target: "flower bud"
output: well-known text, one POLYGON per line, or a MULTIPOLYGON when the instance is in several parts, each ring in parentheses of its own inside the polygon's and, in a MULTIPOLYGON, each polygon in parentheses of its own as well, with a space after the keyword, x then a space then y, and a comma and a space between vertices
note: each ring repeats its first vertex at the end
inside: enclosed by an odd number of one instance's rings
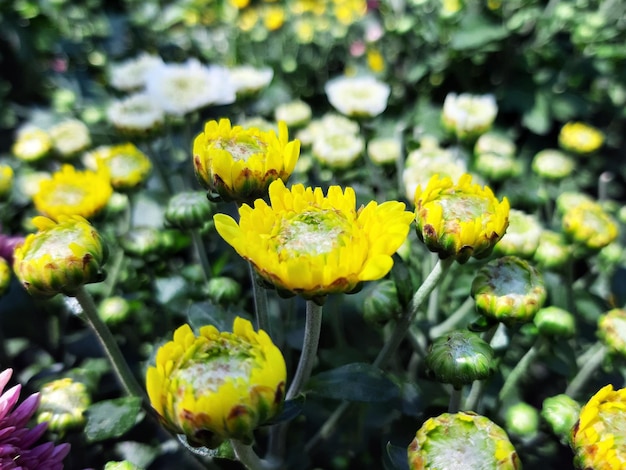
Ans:
POLYGON ((584 255, 595 252, 608 245, 616 239, 618 235, 618 228, 617 224, 611 216, 598 204, 594 202, 584 202, 566 211, 563 217, 562 224, 565 233, 582 251, 576 254, 584 255))
POLYGON ((126 460, 122 461, 110 461, 105 464, 104 470, 142 470, 141 468, 126 460))
POLYGON ((44 385, 40 390, 41 398, 37 414, 37 423, 48 422, 48 430, 62 434, 69 430, 80 428, 85 425, 86 419, 85 412, 91 403, 91 399, 86 387, 83 383, 74 381, 70 378, 63 378, 51 382, 44 385))
POLYGON ((480 136, 477 140, 474 146, 474 154, 477 156, 483 154, 493 154, 502 157, 515 157, 516 145, 509 137, 493 132, 489 132, 480 136))
POLYGON ((14 271, 21 283, 31 295, 49 297, 62 293, 71 296, 76 289, 85 284, 102 281, 106 277, 102 267, 107 257, 107 249, 94 227, 86 220, 79 216, 59 216, 58 222, 40 216, 34 218, 32 222, 38 228, 38 232, 27 236, 23 244, 14 250, 14 271))
POLYGON ((548 230, 543 230, 539 239, 539 243, 533 256, 533 260, 537 263, 540 268, 551 270, 557 270, 563 267, 567 263, 570 258, 572 251, 563 234, 548 230))
POLYGON ((494 251, 498 255, 502 256, 509 255, 513 255, 528 259, 532 257, 538 246, 543 229, 536 217, 519 210, 511 209, 509 213, 509 224, 506 232, 502 238, 496 245, 494 251))
POLYGON ((67 119, 56 124, 49 130, 49 134, 52 140, 53 148, 58 156, 66 160, 74 157, 91 145, 91 138, 89 129, 82 121, 75 119, 67 119))
POLYGON ((521 437, 532 437, 537 434, 539 426, 539 413, 535 407, 523 402, 518 402, 508 408, 505 414, 506 428, 511 434, 521 437))
POLYGON ((616 308, 609 311, 599 317, 597 334, 600 339, 609 349, 611 353, 626 357, 626 310, 616 308))
POLYGON ((475 165, 476 171, 481 175, 491 181, 499 182, 516 176, 520 174, 522 170, 520 162, 512 157, 505 157, 492 153, 481 153, 476 156, 475 165))
POLYGON ((104 167, 107 171, 109 175, 111 184, 116 191, 127 192, 134 190, 146 181, 152 170, 152 164, 149 158, 132 143, 126 143, 124 144, 109 146, 101 146, 85 155, 86 166, 95 171, 100 167, 104 167))
POLYGON ((476 302, 476 310, 483 315, 508 325, 532 321, 533 317, 543 304, 547 294, 541 274, 525 260, 512 256, 506 256, 492 261, 479 270, 472 283, 471 294, 476 302))
POLYGON ((204 326, 197 337, 188 325, 184 325, 176 330, 171 341, 160 347, 156 356, 156 364, 147 370, 147 389, 151 404, 162 419, 164 425, 174 432, 184 434, 191 445, 215 448, 225 439, 236 439, 248 444, 252 443, 254 430, 279 412, 283 404, 286 378, 286 367, 282 354, 263 330, 255 332, 250 321, 237 317, 234 322, 233 333, 219 332, 214 326, 204 326))
POLYGON ((278 105, 275 110, 274 117, 277 122, 284 121, 289 128, 297 128, 305 126, 311 120, 312 110, 308 104, 300 100, 296 100, 290 102, 278 105))
POLYGON ((578 420, 581 407, 579 403, 567 395, 562 394, 547 398, 543 401, 541 413, 541 417, 545 420, 554 434, 559 437, 561 443, 568 443, 572 428, 578 420))
POLYGON ((127 319, 130 313, 131 309, 129 302, 125 298, 118 296, 113 296, 102 300, 98 307, 98 313, 100 317, 106 324, 111 325, 119 324, 120 323, 127 319))
POLYGON ((169 224, 180 229, 195 229, 202 228, 204 224, 211 220, 211 215, 213 212, 213 207, 207 198, 206 192, 202 191, 188 191, 179 193, 170 198, 165 213, 165 218, 169 224))
POLYGON ((388 164, 393 165, 402 156, 402 146, 400 140, 397 138, 390 137, 386 138, 381 137, 370 140, 367 145, 367 155, 372 162, 378 165, 386 165, 388 164))
POLYGON ((612 385, 607 385, 601 389, 582 407, 578 421, 571 430, 571 446, 575 454, 574 459, 575 466, 580 469, 621 469, 626 468, 626 453, 624 449, 624 437, 626 401, 626 388, 614 391, 612 385))
POLYGON ((381 326, 391 319, 401 311, 401 307, 398 296, 396 285, 392 280, 382 280, 375 285, 364 301, 363 310, 364 320, 369 324, 373 326, 381 326))
POLYGON ((157 258, 160 245, 160 236, 159 229, 151 226, 137 226, 122 236, 119 241, 124 251, 130 256, 140 258, 157 258))
POLYGON ((27 162, 35 162, 40 160, 47 156, 52 148, 52 140, 49 134, 43 130, 38 128, 29 126, 18 131, 17 138, 11 149, 14 156, 20 160, 27 162))
POLYGON ((496 363, 493 350, 489 344, 483 340, 476 334, 466 330, 455 330, 436 339, 430 347, 425 359, 428 369, 439 382, 452 384, 454 388, 459 389, 464 385, 469 384, 476 380, 482 380, 491 376, 496 371, 496 363))
POLYGON ((458 95, 455 93, 449 93, 444 100, 442 116, 443 126, 451 133, 461 140, 473 141, 491 128, 496 117, 498 109, 494 95, 473 95, 465 93, 458 95))
POLYGON ((221 276, 212 278, 208 281, 207 288, 207 293, 210 298, 217 303, 222 304, 230 304, 238 301, 241 297, 241 285, 235 280, 229 277, 221 276))
POLYGON ((0 296, 2 296, 7 290, 10 284, 11 278, 11 269, 8 261, 1 257, 0 258, 0 296))
POLYGON ((558 138, 560 147, 566 150, 581 155, 588 155, 599 149, 604 144, 604 134, 592 126, 579 122, 567 122, 561 129, 558 138))
POLYGON ((549 306, 540 309, 536 314, 533 320, 538 329, 539 333, 544 336, 555 337, 570 338, 574 336, 576 331, 576 325, 574 316, 570 312, 555 306, 549 306))
POLYGON ((436 417, 428 419, 417 432, 415 437, 408 447, 409 470, 439 469, 437 470, 476 469, 488 468, 498 470, 514 470, 522 467, 518 456, 505 431, 486 417, 478 415, 472 412, 461 412, 453 414, 445 413, 436 417))
POLYGON ((531 166, 533 171, 539 176, 548 180, 552 180, 556 181, 561 180, 571 175, 575 168, 575 164, 574 160, 564 153, 558 150, 552 149, 546 149, 537 153, 534 157, 531 166))

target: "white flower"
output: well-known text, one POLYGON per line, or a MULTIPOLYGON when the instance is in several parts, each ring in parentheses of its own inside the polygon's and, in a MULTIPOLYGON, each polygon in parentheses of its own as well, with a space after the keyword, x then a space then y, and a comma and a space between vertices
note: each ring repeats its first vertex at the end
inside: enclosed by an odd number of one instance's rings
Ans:
POLYGON ((91 145, 91 139, 89 129, 83 122, 76 119, 67 119, 49 129, 49 134, 52 140, 55 151, 63 158, 70 158, 74 156, 91 145))
POLYGON ((449 93, 444 100, 443 113, 442 120, 445 127, 456 135, 459 139, 468 138, 472 138, 484 133, 491 127, 495 119, 498 110, 495 98, 492 94, 482 95, 478 95, 449 93))
POLYGON ((169 114, 181 116, 207 106, 229 104, 235 102, 235 88, 227 69, 220 66, 205 66, 195 59, 189 59, 183 64, 173 64, 165 63, 155 67, 151 72, 146 83, 146 91, 151 98, 169 114))
POLYGON ((334 135, 320 136, 314 140, 312 150, 314 157, 319 161, 329 167, 334 168, 346 168, 360 156, 364 149, 364 141, 360 136, 352 134, 332 134, 334 135))
POLYGON ((269 85, 272 80, 274 73, 272 69, 268 67, 258 69, 248 65, 234 67, 229 70, 237 95, 253 95, 269 85))
POLYGON ((307 127, 299 131, 296 136, 303 146, 311 146, 317 138, 337 134, 349 134, 353 135, 358 134, 360 129, 358 123, 338 114, 332 113, 327 113, 322 118, 311 121, 307 127))
POLYGON ((386 109, 388 100, 390 93, 390 87, 386 84, 377 80, 373 77, 367 76, 361 76, 359 77, 338 77, 326 83, 325 90, 328 100, 333 107, 343 114, 349 116, 370 117, 374 117, 380 114, 386 109))
POLYGON ((131 91, 140 89, 145 86, 147 76, 153 67, 164 64, 160 57, 151 55, 146 53, 141 53, 138 57, 113 65, 109 73, 110 85, 115 88, 122 91, 131 91))
POLYGON ((381 164, 394 163, 401 156, 402 149, 401 143, 399 139, 391 137, 383 137, 370 140, 367 147, 368 155, 371 161, 377 164, 381 164))
POLYGON ((278 105, 275 110, 274 117, 276 121, 284 121, 288 127, 297 127, 305 125, 311 120, 312 110, 308 104, 300 100, 296 100, 290 102, 278 105))
POLYGON ((163 123, 164 119, 164 110, 146 93, 136 93, 125 98, 114 102, 109 106, 107 114, 109 121, 118 129, 128 132, 144 132, 153 129, 163 123))

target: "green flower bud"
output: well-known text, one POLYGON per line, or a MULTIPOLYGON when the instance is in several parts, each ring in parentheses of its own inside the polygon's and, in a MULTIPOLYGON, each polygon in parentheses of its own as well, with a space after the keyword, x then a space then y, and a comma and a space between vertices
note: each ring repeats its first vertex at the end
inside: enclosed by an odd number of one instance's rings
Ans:
POLYGON ((166 229, 159 231, 159 253, 163 255, 167 255, 176 253, 186 248, 191 244, 191 237, 177 229, 166 229))
POLYGON ((8 288, 10 284, 11 278, 11 269, 9 264, 4 258, 0 257, 0 297, 4 294, 8 288))
POLYGON ((575 161, 561 151, 553 149, 547 149, 539 152, 534 156, 532 163, 532 170, 541 177, 550 180, 560 180, 571 175, 575 168, 575 161))
POLYGON ((492 261, 479 270, 472 283, 471 294, 476 302, 476 308, 478 312, 485 316, 509 325, 531 321, 538 310, 542 307, 547 294, 541 274, 526 261, 514 256, 506 256, 492 261))
POLYGON ((476 156, 475 164, 475 168, 478 173, 489 180, 498 182, 519 175, 522 170, 521 163, 512 157, 507 157, 492 153, 481 153, 476 156))
POLYGON ((537 327, 540 334, 545 336, 569 338, 574 336, 576 329, 575 317, 570 312, 555 306, 549 306, 541 309, 537 312, 534 318, 534 323, 537 327))
POLYGON ((106 463, 104 470, 142 470, 141 468, 126 460, 122 461, 111 461, 106 463))
POLYGON ((370 140, 367 146, 367 155, 372 162, 378 165, 385 165, 389 164, 393 165, 402 156, 402 147, 401 142, 399 139, 391 137, 381 137, 370 140))
POLYGON ((308 104, 300 100, 295 100, 277 106, 274 113, 274 117, 277 122, 284 121, 289 128, 292 129, 303 127, 310 122, 312 115, 312 109, 308 104))
POLYGON ((169 201, 165 213, 165 218, 169 224, 180 229, 192 229, 201 228, 207 221, 211 220, 211 215, 213 211, 213 206, 207 198, 206 192, 202 191, 187 191, 175 195, 169 201))
POLYGON ((493 350, 490 345, 474 333, 466 330, 455 330, 436 339, 430 347, 425 360, 428 369, 439 382, 452 384, 454 388, 459 389, 464 385, 469 384, 476 380, 482 380, 491 376, 496 370, 493 350))
POLYGON ((569 259, 572 253, 571 247, 569 245, 563 234, 548 230, 544 230, 539 240, 539 243, 532 259, 542 268, 546 269, 557 270, 565 265, 569 259))
POLYGON ((514 157, 516 150, 516 144, 509 138, 495 132, 487 132, 479 137, 474 146, 474 153, 477 157, 482 154, 493 154, 502 157, 514 157))
POLYGON ((455 414, 445 413, 441 415, 427 420, 417 432, 415 437, 408 448, 409 470, 419 470, 432 469, 443 470, 476 469, 515 470, 522 467, 518 456, 505 431, 486 417, 478 415, 472 412, 460 412, 455 414))
POLYGON ((40 389, 41 397, 37 414, 37 423, 48 422, 48 428, 50 431, 63 433, 71 429, 82 428, 86 421, 85 411, 92 402, 86 387, 83 383, 74 381, 70 378, 63 378, 46 384, 40 389))
POLYGON ((586 194, 578 192, 562 192, 556 199, 556 206, 560 214, 565 214, 569 210, 583 203, 588 202, 593 202, 592 198, 586 194))
POLYGON ((609 311, 599 317, 597 334, 601 341, 608 347, 610 352, 617 355, 626 356, 626 310, 616 308, 609 311))
POLYGON ((558 436, 561 442, 565 444, 569 441, 569 436, 572 429, 579 417, 581 407, 579 403, 567 395, 561 394, 543 400, 541 416, 549 426, 553 433, 558 436))
POLYGON ((578 254, 584 256, 595 252, 608 245, 616 239, 618 235, 618 228, 617 224, 609 214, 598 204, 594 202, 584 202, 566 211, 563 217, 562 223, 564 232, 581 250, 578 254))
POLYGON ((528 259, 533 256, 539 244, 540 238, 543 232, 543 228, 535 216, 523 212, 512 208, 509 213, 509 224, 506 232, 499 242, 495 246, 494 253, 501 256, 508 255, 513 255, 528 259))
POLYGON ((383 280, 378 283, 370 292, 364 301, 363 315, 366 322, 372 326, 378 327, 383 325, 397 314, 401 308, 395 283, 391 280, 383 280))
POLYGON ((159 253, 160 244, 161 240, 160 236, 160 232, 158 228, 147 226, 138 226, 140 227, 135 227, 130 231, 120 238, 120 244, 125 252, 129 255, 134 257, 141 258, 147 257, 152 258, 157 258, 159 253))
POLYGON ((539 412, 535 407, 523 402, 518 402, 508 408, 505 414, 506 428, 511 434, 523 437, 532 437, 537 433, 539 426, 539 412))
POLYGON ((240 299, 241 293, 241 285, 235 280, 229 277, 222 276, 220 277, 215 277, 209 280, 207 286, 207 293, 210 298, 217 303, 222 304, 228 304, 233 303, 240 299))
POLYGON ((118 296, 114 296, 105 299, 101 302, 98 308, 98 313, 101 319, 107 324, 114 325, 124 321, 128 316, 131 310, 129 302, 125 298, 118 296))
POLYGON ((40 216, 34 218, 32 222, 38 229, 37 233, 28 235, 23 244, 14 250, 14 270, 21 283, 31 295, 51 297, 59 293, 72 295, 77 288, 85 284, 102 281, 105 276, 102 266, 107 258, 107 249, 94 227, 85 219, 79 216, 59 216, 58 222, 40 216))

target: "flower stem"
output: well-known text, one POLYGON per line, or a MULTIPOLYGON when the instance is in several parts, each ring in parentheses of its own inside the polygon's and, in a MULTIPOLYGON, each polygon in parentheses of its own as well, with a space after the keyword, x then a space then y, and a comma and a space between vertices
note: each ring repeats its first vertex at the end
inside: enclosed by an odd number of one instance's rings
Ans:
POLYGON ((412 299, 410 307, 397 322, 392 333, 375 360, 373 365, 379 367, 383 367, 386 363, 394 354, 402 341, 415 317, 421 305, 435 288, 440 280, 452 264, 455 258, 449 258, 444 260, 438 260, 433 269, 415 293, 412 299))
POLYGON ((268 309, 268 299, 266 290, 258 284, 257 275, 251 263, 248 263, 252 286, 257 323, 257 329, 262 329, 272 337, 268 309))
MULTIPOLYGON (((465 402, 464 409, 479 412, 477 408, 479 404, 487 384, 486 379, 473 382, 465 402)), ((482 334, 482 339, 486 342, 491 344, 492 341, 498 329, 503 328, 502 324, 498 323, 482 334)))
POLYGON ((212 271, 210 263, 207 254, 203 239, 198 229, 192 229, 191 232, 193 243, 204 275, 205 281, 209 281, 212 276, 212 271))
POLYGON ((593 346, 594 352, 572 380, 566 389, 565 394, 569 395, 570 397, 575 398, 603 361, 607 352, 607 348, 602 343, 598 342, 593 346))
POLYGON ((294 398, 301 390, 303 385, 307 381, 311 374, 317 353, 322 321, 322 307, 311 300, 307 300, 306 305, 306 320, 302 351, 295 375, 286 396, 287 400, 294 398))
POLYGON ((98 315, 96 306, 92 297, 83 286, 80 286, 75 293, 76 299, 82 308, 82 314, 100 342, 106 355, 107 356, 120 383, 128 395, 140 397, 145 400, 145 394, 142 388, 138 383, 123 356, 111 332, 98 315))
POLYGON ((262 459, 256 454, 251 445, 247 445, 239 441, 233 439, 231 442, 232 447, 237 458, 248 470, 268 470, 274 468, 268 462, 262 459))
POLYGON ((458 307, 456 311, 441 323, 431 328, 429 332, 429 337, 434 339, 442 335, 455 328, 457 324, 463 320, 471 310, 474 305, 474 298, 469 295, 462 305, 458 307))
POLYGON ((499 402, 501 403, 508 397, 523 375, 527 372, 528 368, 537 357, 538 357, 541 350, 546 343, 545 337, 539 336, 531 347, 521 359, 507 377, 499 393, 498 398, 499 402))
POLYGON ((463 392, 464 386, 459 388, 453 388, 452 392, 450 396, 448 409, 448 413, 456 413, 460 410, 461 406, 463 392))

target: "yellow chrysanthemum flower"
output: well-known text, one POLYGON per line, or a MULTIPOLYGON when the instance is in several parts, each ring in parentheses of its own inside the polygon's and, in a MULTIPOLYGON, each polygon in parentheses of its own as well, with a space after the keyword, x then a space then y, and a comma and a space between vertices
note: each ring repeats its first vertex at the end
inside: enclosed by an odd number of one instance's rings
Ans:
POLYGON ((626 468, 626 388, 614 391, 612 385, 607 385, 598 391, 582 408, 578 422, 572 429, 571 438, 571 446, 575 453, 574 463, 580 469, 609 470, 626 468))
POLYGON ((126 143, 124 144, 109 146, 102 146, 86 155, 87 163, 93 170, 97 170, 101 165, 105 167, 108 172, 111 184, 116 191, 128 191, 135 188, 146 180, 152 169, 152 164, 149 158, 132 143, 126 143))
POLYGON ((161 417, 165 426, 177 433, 183 433, 192 445, 216 447, 225 439, 236 439, 248 443, 252 443, 254 430, 279 412, 283 403, 286 378, 286 366, 281 352, 263 330, 255 332, 250 321, 237 317, 234 321, 233 332, 220 332, 213 326, 204 326, 197 337, 188 325, 184 325, 176 330, 171 341, 160 347, 156 356, 156 365, 147 369, 147 390, 152 406, 161 417))
POLYGON ((91 398, 86 386, 81 382, 76 381, 70 378, 62 378, 45 384, 40 390, 41 397, 37 413, 37 423, 47 422, 49 431, 63 433, 71 429, 81 428, 86 423, 86 416, 85 412, 91 403, 91 398))
POLYGON ((44 130, 34 127, 29 127, 18 132, 17 138, 12 147, 12 152, 15 157, 26 162, 33 162, 42 159, 49 154, 53 144, 51 136, 44 130))
MULTIPOLYGON (((608 245, 618 237, 619 231, 617 223, 598 203, 591 201, 587 201, 576 205, 565 212, 562 220, 562 224, 564 232, 577 246, 577 248, 587 251, 595 252, 608 245)), ((584 255, 584 252, 579 254, 584 255)))
POLYGON ((78 287, 88 283, 99 282, 105 277, 102 267, 107 257, 108 252, 98 233, 87 220, 79 216, 66 216, 60 215, 57 222, 45 217, 35 217, 32 221, 33 225, 38 228, 38 232, 27 236, 22 244, 15 249, 13 266, 15 274, 28 292, 32 295, 50 297, 60 293, 72 295, 78 287))
POLYGON ((79 215, 86 218, 90 218, 96 215, 105 207, 113 192, 108 172, 103 168, 95 172, 87 170, 83 171, 78 170, 71 165, 65 163, 60 170, 52 174, 52 178, 41 181, 38 192, 33 196, 33 201, 37 210, 50 217, 56 219, 63 215, 79 215))
POLYGON ((299 183, 288 190, 280 179, 270 184, 269 193, 271 206, 261 199, 256 200, 253 208, 245 204, 239 209, 240 219, 239 224, 227 215, 218 214, 214 216, 217 231, 244 258, 252 263, 261 276, 279 289, 302 295, 308 299, 317 298, 328 294, 353 291, 361 281, 378 280, 389 272, 393 264, 391 256, 402 244, 408 235, 412 214, 404 210, 405 204, 393 200, 379 205, 373 201, 356 211, 356 197, 353 188, 346 188, 344 192, 339 186, 331 186, 325 197, 321 188, 306 188, 299 183))
POLYGON ((440 178, 436 174, 430 179, 425 189, 419 185, 415 193, 416 223, 418 236, 431 251, 438 253, 441 260, 452 256, 460 263, 464 263, 471 257, 482 258, 488 256, 505 233, 508 223, 510 206, 506 197, 499 201, 488 186, 481 187, 477 184, 472 184, 472 176, 464 173, 455 185, 450 177, 440 178))
POLYGON ((250 203, 259 197, 264 197, 271 182, 277 179, 286 181, 293 171, 299 157, 300 145, 299 140, 289 141, 287 127, 282 121, 278 125, 278 136, 273 130, 263 131, 256 128, 245 129, 240 126, 232 126, 228 119, 206 122, 204 132, 197 136, 193 143, 194 168, 198 178, 205 188, 220 195, 224 199, 250 203))
POLYGON ((569 122, 563 126, 559 134, 559 145, 564 149, 579 154, 590 154, 601 148, 604 142, 604 136, 602 132, 592 126, 579 122, 569 122))

